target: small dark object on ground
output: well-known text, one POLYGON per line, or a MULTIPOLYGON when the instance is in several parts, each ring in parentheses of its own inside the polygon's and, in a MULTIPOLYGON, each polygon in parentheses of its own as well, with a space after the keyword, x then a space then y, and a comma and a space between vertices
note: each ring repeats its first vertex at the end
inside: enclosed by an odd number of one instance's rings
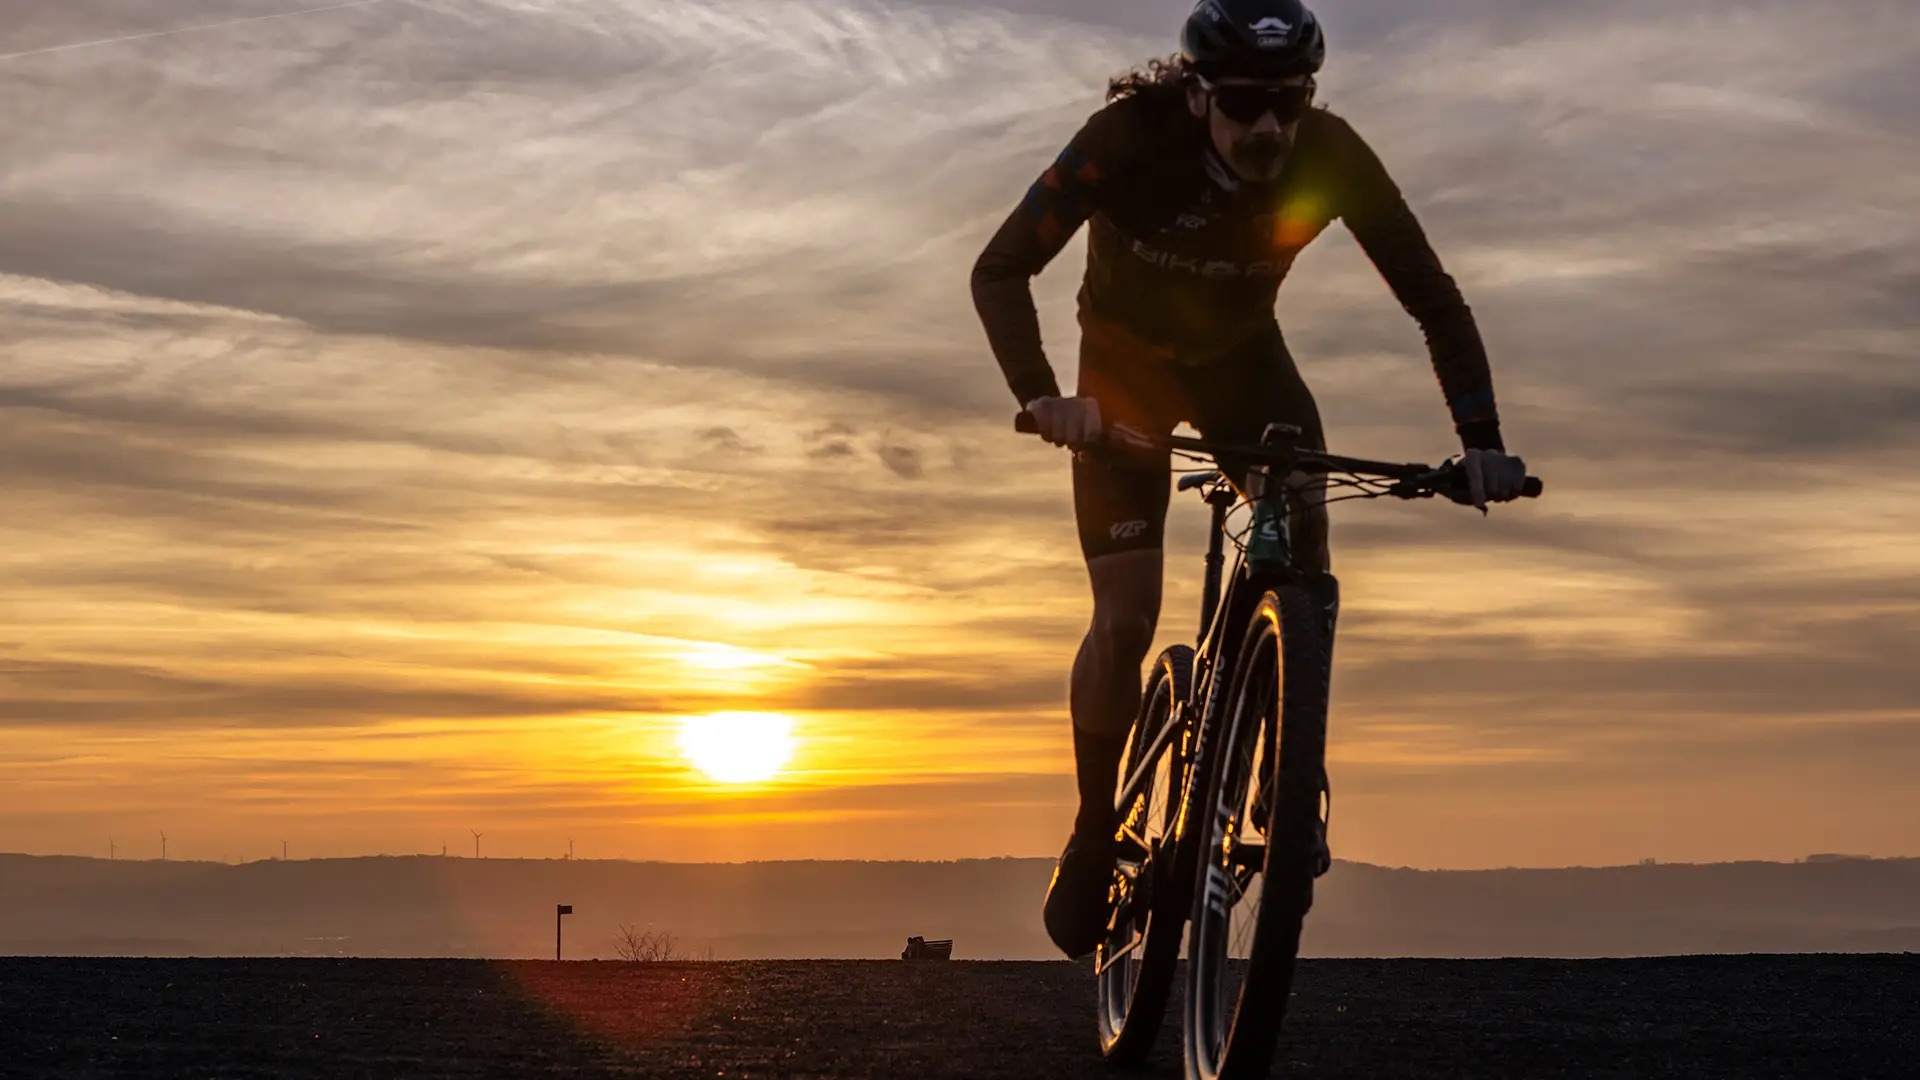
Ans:
POLYGON ((914 961, 950 961, 954 942, 950 939, 929 940, 916 936, 907 938, 907 946, 901 955, 901 960, 914 961))
MULTIPOLYGON (((657 963, 425 960, 148 960, 0 958, 0 1075, 9 1080, 336 1080, 519 1080, 566 1077, 570 1080, 733 1080, 898 1080, 1116 1080, 1094 1046, 1093 981, 1083 964, 958 961, 939 966, 883 961, 657 963)), ((1920 955, 1696 957, 1630 960, 1305 960, 1299 973, 1273 1076, 1368 1080, 1725 1077, 1747 1080, 1912 1080, 1920 1046, 1912 1005, 1920 996, 1920 955)), ((1128 1078, 1179 1080, 1178 1025, 1169 1025, 1143 1069, 1128 1078)))

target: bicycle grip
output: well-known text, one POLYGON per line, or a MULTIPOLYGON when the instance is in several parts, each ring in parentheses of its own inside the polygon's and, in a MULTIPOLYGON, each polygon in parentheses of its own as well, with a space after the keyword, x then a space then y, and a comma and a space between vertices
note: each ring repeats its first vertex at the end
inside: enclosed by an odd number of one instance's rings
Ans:
MULTIPOLYGON (((1449 473, 1444 486, 1433 489, 1439 494, 1460 505, 1472 505, 1469 483, 1463 470, 1456 463, 1449 466, 1445 471, 1449 473)), ((1539 478, 1529 476, 1524 478, 1522 485, 1518 493, 1518 498, 1535 499, 1541 497, 1545 486, 1539 478)))
POLYGON ((1035 435, 1039 434, 1039 428, 1036 418, 1029 412, 1023 410, 1016 417, 1014 427, 1015 431, 1020 434, 1035 435))

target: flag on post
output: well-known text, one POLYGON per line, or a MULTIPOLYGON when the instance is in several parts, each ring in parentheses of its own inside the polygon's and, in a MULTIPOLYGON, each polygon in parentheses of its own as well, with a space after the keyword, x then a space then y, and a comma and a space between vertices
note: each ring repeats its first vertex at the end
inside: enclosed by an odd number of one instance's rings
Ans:
POLYGON ((568 915, 573 913, 573 907, 570 905, 558 905, 558 914, 563 915, 568 915))

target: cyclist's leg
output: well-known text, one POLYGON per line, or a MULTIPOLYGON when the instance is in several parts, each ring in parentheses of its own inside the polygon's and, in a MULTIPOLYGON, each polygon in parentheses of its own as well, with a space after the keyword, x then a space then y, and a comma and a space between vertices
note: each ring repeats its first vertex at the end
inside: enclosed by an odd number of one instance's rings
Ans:
MULTIPOLYGON (((1209 372, 1208 385, 1196 388, 1198 427, 1209 436, 1232 442, 1257 441, 1270 423, 1290 424, 1300 429, 1297 446, 1324 451, 1326 444, 1318 408, 1275 325, 1209 372)), ((1328 532, 1324 476, 1296 474, 1285 479, 1309 509, 1294 516, 1290 524, 1295 565, 1312 573, 1306 584, 1323 605, 1329 642, 1338 612, 1338 587, 1329 571, 1328 532)), ((1268 740, 1258 769, 1257 812, 1263 819, 1271 797, 1266 780, 1276 775, 1272 758, 1277 748, 1268 740)), ((1246 470, 1237 463, 1222 462, 1222 467, 1239 482, 1246 470)))
MULTIPOLYGON (((1128 732, 1140 705, 1142 666, 1153 641, 1161 602, 1163 568, 1162 541, 1170 487, 1167 455, 1144 456, 1076 455, 1073 468, 1076 521, 1094 600, 1093 618, 1073 665, 1070 702, 1081 800, 1075 830, 1110 830, 1114 787, 1128 732)), ((1084 348, 1079 393, 1097 398, 1107 423, 1127 423, 1154 434, 1172 429, 1183 395, 1153 358, 1109 357, 1084 348)))
POLYGON ((1141 669, 1154 638, 1160 606, 1163 563, 1162 550, 1155 546, 1088 557, 1088 570, 1094 603, 1093 619, 1073 661, 1070 702, 1080 803, 1075 822, 1076 833, 1110 831, 1117 773, 1138 708, 1142 688, 1141 669))
MULTIPOLYGON (((1325 450, 1325 439, 1318 409, 1286 346, 1277 324, 1255 337, 1194 381, 1195 425, 1206 437, 1238 442, 1256 442, 1270 423, 1290 424, 1302 429, 1297 446, 1325 450)), ((1292 521, 1294 559, 1305 570, 1329 570, 1328 523, 1324 502, 1325 477, 1297 474, 1286 479, 1310 509, 1292 521)), ((1235 484, 1245 484, 1245 468, 1237 462, 1221 462, 1235 484)))
MULTIPOLYGON (((1073 466, 1076 516, 1094 598, 1094 616, 1074 662, 1070 700, 1079 802, 1074 828, 1048 889, 1043 918, 1050 937, 1067 956, 1077 958, 1095 950, 1108 918, 1107 895, 1113 872, 1116 781, 1141 693, 1141 667, 1153 640, 1160 604, 1162 560, 1160 548, 1171 482, 1164 453, 1156 460, 1136 460, 1077 454, 1073 466)), ((1104 418, 1165 432, 1172 424, 1153 414, 1173 398, 1155 391, 1160 377, 1151 365, 1120 365, 1117 375, 1088 360, 1084 347, 1079 391, 1100 400, 1104 418)))

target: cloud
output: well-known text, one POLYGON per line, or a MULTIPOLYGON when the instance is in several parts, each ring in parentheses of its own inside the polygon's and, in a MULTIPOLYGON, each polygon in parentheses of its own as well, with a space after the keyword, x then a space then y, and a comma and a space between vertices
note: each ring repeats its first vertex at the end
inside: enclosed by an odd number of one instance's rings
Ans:
POLYGON ((882 446, 878 452, 880 458, 887 468, 902 479, 916 479, 924 475, 920 452, 911 447, 889 443, 882 446))
MULTIPOLYGON (((427 721, 470 732, 407 754, 494 755, 504 732, 758 704, 817 716, 820 739, 874 771, 936 761, 998 777, 1009 754, 1065 757, 1062 685, 1087 613, 1064 457, 1007 432, 1011 404, 972 312, 965 273, 979 247, 1124 67, 1169 51, 1184 6, 1159 1, 416 0, 47 53, 64 45, 284 13, 301 5, 202 0, 189 6, 1 4, 0 130, 0 535, 0 733, 55 756, 138 730, 292 733, 427 721)), ((1333 50, 1321 95, 1383 154, 1475 308, 1492 351, 1508 439, 1548 481, 1548 499, 1481 518, 1449 506, 1353 504, 1336 511, 1336 562, 1347 584, 1334 741, 1373 799, 1441 798, 1476 822, 1475 786, 1576 816, 1566 778, 1624 791, 1649 759, 1707 838, 1718 810, 1685 800, 1687 774, 1753 777, 1817 752, 1865 830, 1889 760, 1913 762, 1920 518, 1912 508, 1920 303, 1920 150, 1905 127, 1920 102, 1920 54, 1900 0, 1833 5, 1350 1, 1323 10, 1333 50)), ((1279 310, 1338 450, 1430 461, 1453 445, 1419 335, 1340 229, 1305 253, 1279 310)), ((1197 507, 1175 502, 1165 641, 1189 634, 1201 536, 1197 507)), ((1036 284, 1048 341, 1070 381, 1077 244, 1036 284)), ((511 761, 445 781, 513 787, 528 804, 572 805, 511 761)), ((1491 861, 1537 848, 1482 824, 1449 858, 1491 861)), ((178 773, 198 787, 251 784, 248 763, 214 756, 178 773)), ((882 788, 869 770, 842 801, 911 809, 913 785, 882 788)), ((1408 862, 1383 809, 1355 857, 1408 862)), ((641 796, 590 769, 593 806, 641 796)), ((32 810, 37 827, 85 809, 64 795, 32 810)), ((1787 799, 1746 813, 1751 830, 1798 813, 1787 799)), ((788 850, 842 842, 793 826, 788 850)), ((647 814, 695 805, 662 787, 647 814)), ((1610 843, 1590 822, 1567 842, 1610 843)))

